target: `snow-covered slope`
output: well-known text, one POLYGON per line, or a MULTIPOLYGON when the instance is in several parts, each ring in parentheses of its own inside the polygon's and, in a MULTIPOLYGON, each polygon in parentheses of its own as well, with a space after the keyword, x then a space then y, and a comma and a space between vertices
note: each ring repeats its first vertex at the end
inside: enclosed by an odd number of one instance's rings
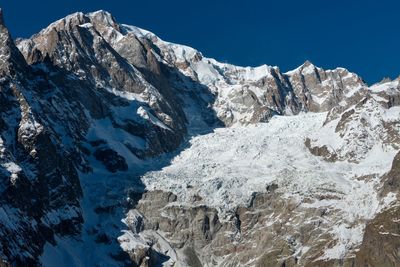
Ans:
MULTIPOLYGON (((385 147, 376 139, 374 149, 364 155, 361 161, 354 163, 348 161, 336 162, 328 162, 311 154, 304 142, 306 138, 319 130, 326 118, 326 113, 317 113, 292 116, 275 116, 266 124, 257 124, 245 127, 221 128, 212 133, 191 138, 189 147, 172 160, 171 165, 159 171, 146 173, 142 179, 147 189, 152 191, 161 190, 171 192, 178 196, 177 205, 192 206, 204 205, 216 208, 222 221, 231 221, 240 205, 249 206, 256 193, 266 193, 275 186, 275 193, 281 193, 281 198, 297 203, 295 213, 300 212, 307 214, 307 209, 326 209, 325 226, 332 239, 331 247, 322 247, 324 253, 318 259, 341 259, 347 255, 362 242, 365 223, 395 200, 396 196, 392 192, 382 199, 378 197, 379 177, 390 170, 392 161, 397 151, 391 147, 385 147), (193 203, 196 198, 200 200, 193 203)), ((313 247, 318 243, 314 240, 310 243, 303 243, 302 246, 313 247)), ((276 216, 284 211, 274 210, 276 216)), ((301 226, 293 224, 295 229, 301 226)), ((304 220, 312 219, 305 216, 304 220)), ((206 259, 204 264, 210 263, 206 259)))
MULTIPOLYGON (((319 130, 326 117, 326 113, 317 113, 313 114, 302 114, 294 116, 275 116, 267 124, 257 124, 245 127, 223 128, 217 129, 212 133, 195 137, 190 140, 190 146, 176 157, 171 164, 160 171, 147 173, 142 179, 148 190, 161 190, 170 191, 177 195, 181 201, 189 203, 193 195, 199 195, 207 205, 218 208, 220 212, 227 212, 232 211, 240 204, 244 205, 250 202, 253 192, 266 192, 268 185, 274 183, 278 185, 279 190, 288 194, 297 194, 304 196, 334 191, 343 196, 353 197, 357 195, 353 190, 365 191, 362 186, 364 182, 357 181, 356 177, 372 175, 379 176, 390 170, 391 164, 396 152, 395 148, 382 148, 366 153, 364 160, 358 163, 340 162, 326 162, 322 158, 313 156, 304 143, 305 139, 319 130)), ((342 198, 343 206, 349 203, 346 198, 342 198)), ((376 143, 376 147, 381 147, 381 143, 376 143)), ((356 206, 363 204, 353 202, 356 206)), ((373 192, 361 192, 369 194, 373 192)), ((363 197, 358 198, 361 202, 363 197)))

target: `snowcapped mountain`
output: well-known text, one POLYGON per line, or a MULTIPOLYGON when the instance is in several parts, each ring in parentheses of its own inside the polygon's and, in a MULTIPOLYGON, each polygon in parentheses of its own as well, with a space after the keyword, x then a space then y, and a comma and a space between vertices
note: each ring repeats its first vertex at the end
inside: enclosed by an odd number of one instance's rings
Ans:
MULTIPOLYGON (((126 79, 120 76, 118 63, 108 67, 110 79, 108 83, 100 70, 103 68, 101 61, 106 62, 116 60, 109 49, 113 49, 139 72, 144 69, 152 79, 155 87, 165 83, 160 63, 165 68, 172 68, 178 77, 169 82, 179 93, 194 94, 212 106, 218 117, 225 125, 253 123, 267 120, 274 114, 288 115, 297 114, 301 111, 326 111, 365 85, 360 77, 342 68, 326 71, 307 62, 295 70, 284 74, 278 68, 265 65, 258 67, 240 67, 218 62, 213 59, 203 57, 200 52, 192 48, 163 41, 154 34, 136 27, 120 24, 108 13, 102 11, 89 14, 76 13, 52 24, 47 28, 28 40, 20 41, 18 46, 30 64, 49 56, 55 64, 74 72, 83 79, 93 79, 97 86, 105 87, 115 91, 120 91, 126 86, 133 90, 136 85, 120 83, 126 79), (203 90, 195 87, 203 87, 203 90)), ((134 93, 143 91, 137 88, 134 93)), ((148 97, 141 96, 146 102, 148 97)), ((155 95, 155 89, 149 93, 155 95)), ((187 97, 181 97, 186 101, 187 97)))
POLYGON ((399 218, 398 181, 400 138, 400 83, 398 79, 369 86, 357 75, 343 68, 324 70, 307 61, 296 69, 285 73, 275 66, 241 67, 216 61, 187 46, 170 43, 143 29, 119 23, 107 12, 75 13, 53 23, 30 38, 13 41, 3 21, 0 10, 0 191, 0 266, 126 266, 328 266, 397 266, 400 262, 397 222, 399 218))
POLYGON ((257 67, 241 67, 219 62, 213 59, 203 57, 201 53, 189 47, 166 42, 162 40, 152 33, 132 26, 128 26, 129 30, 141 37, 151 41, 159 50, 160 57, 168 64, 178 69, 185 75, 190 77, 195 81, 209 88, 217 97, 213 106, 219 118, 228 126, 235 124, 243 124, 267 121, 273 114, 288 115, 297 114, 302 111, 320 112, 329 110, 341 101, 345 101, 365 85, 360 77, 342 68, 326 71, 313 65, 308 61, 293 71, 282 73, 279 68, 265 65, 257 67))

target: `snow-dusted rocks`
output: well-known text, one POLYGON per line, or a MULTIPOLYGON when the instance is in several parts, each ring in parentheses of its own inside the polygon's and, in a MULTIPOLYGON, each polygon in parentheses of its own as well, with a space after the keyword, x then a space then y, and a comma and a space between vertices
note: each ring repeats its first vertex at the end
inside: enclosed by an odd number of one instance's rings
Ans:
POLYGON ((328 116, 323 127, 319 130, 314 132, 306 141, 307 145, 314 154, 322 156, 331 161, 340 160, 348 160, 354 162, 359 162, 364 159, 370 157, 372 161, 380 160, 388 152, 394 153, 399 149, 400 141, 400 134, 399 130, 400 120, 400 110, 398 104, 398 100, 400 96, 400 91, 398 87, 398 81, 372 86, 360 101, 353 105, 347 106, 345 110, 338 114, 334 109, 328 116))
POLYGON ((151 32, 130 26, 126 28, 137 35, 154 43, 159 49, 160 58, 194 80, 208 87, 216 96, 213 107, 219 117, 226 125, 251 123, 267 121, 274 114, 290 115, 305 111, 321 112, 329 110, 340 102, 345 101, 364 88, 365 84, 360 77, 343 68, 338 68, 334 70, 324 70, 315 66, 308 61, 298 68, 283 74, 279 68, 265 65, 257 67, 241 67, 219 62, 213 59, 204 57, 199 51, 186 46, 165 42, 151 32))
POLYGON ((308 110, 314 112, 328 111, 339 104, 342 106, 359 94, 363 92, 366 86, 360 77, 356 74, 350 72, 343 68, 339 68, 332 70, 324 70, 321 68, 317 67, 307 60, 303 65, 292 71, 286 72, 294 92, 302 102, 304 102, 308 110))
POLYGON ((100 86, 112 88, 112 92, 129 92, 144 100, 161 115, 168 115, 176 123, 180 111, 166 110, 162 114, 159 106, 163 101, 173 105, 176 101, 185 103, 183 109, 188 117, 194 108, 202 110, 212 108, 218 117, 225 125, 244 124, 266 121, 274 114, 292 115, 304 111, 327 111, 334 106, 354 93, 365 85, 358 76, 342 68, 326 71, 307 62, 295 70, 283 74, 279 68, 265 65, 258 67, 241 67, 219 62, 213 59, 204 57, 199 51, 189 47, 164 41, 151 32, 132 26, 118 24, 108 12, 99 11, 88 14, 76 13, 54 23, 30 39, 19 41, 19 47, 29 62, 49 56, 55 64, 73 71, 85 79, 92 79, 100 86), (180 99, 171 99, 167 87, 172 87, 180 99), (146 80, 150 84, 144 83, 130 82, 131 78, 135 81, 146 80), (189 110, 185 110, 185 106, 194 106, 189 110), (71 37, 77 43, 69 43, 71 37), (162 89, 162 96, 156 94, 162 89), (125 63, 130 63, 131 71, 125 63), (111 48, 118 53, 113 55, 111 48), (104 65, 112 61, 114 64, 104 65))

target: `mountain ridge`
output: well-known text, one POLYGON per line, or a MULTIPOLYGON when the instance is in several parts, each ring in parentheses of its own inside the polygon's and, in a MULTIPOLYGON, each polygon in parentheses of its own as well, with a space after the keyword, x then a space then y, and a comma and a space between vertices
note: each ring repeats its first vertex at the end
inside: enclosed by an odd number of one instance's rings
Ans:
MULTIPOLYGON (((219 118, 228 125, 253 122, 268 119, 274 111, 279 114, 290 113, 297 113, 302 110, 327 110, 339 100, 334 96, 320 96, 323 90, 321 76, 330 87, 337 85, 339 91, 335 94, 340 97, 343 85, 342 76, 348 75, 348 71, 342 68, 330 71, 325 71, 312 65, 307 66, 303 65, 297 69, 308 67, 312 68, 311 72, 297 73, 295 69, 293 75, 288 75, 281 73, 278 67, 262 66, 253 68, 249 67, 241 67, 220 63, 212 59, 204 58, 196 49, 163 41, 154 34, 132 26, 118 25, 110 13, 101 11, 91 13, 86 16, 82 13, 76 13, 54 23, 41 32, 46 35, 52 30, 57 31, 57 27, 73 22, 77 25, 83 24, 87 26, 87 20, 94 20, 93 24, 103 33, 103 37, 113 46, 118 46, 117 42, 122 42, 132 34, 138 37, 153 43, 161 53, 160 57, 168 64, 178 69, 185 75, 205 86, 218 95, 222 95, 227 89, 220 92, 219 88, 228 88, 238 91, 232 94, 216 98, 215 109, 219 118), (266 95, 257 96, 253 93, 264 86, 275 87, 276 89, 266 95), (240 105, 240 111, 230 107, 228 106, 240 105), (79 19, 85 19, 85 23, 80 23, 79 19), (243 110, 248 111, 244 118, 243 110), (304 73, 308 78, 304 81, 304 73), (254 86, 254 90, 246 89, 254 86), (235 84, 241 87, 235 89, 235 84)), ((362 79, 351 73, 353 86, 364 86, 362 79)), ((26 47, 32 46, 32 40, 28 46, 22 40, 19 44, 20 49, 26 53, 26 47)), ((52 48, 41 47, 40 40, 35 49, 39 50, 43 49, 47 50, 52 48)), ((39 39, 40 33, 32 38, 39 39)), ((135 64, 142 64, 139 62, 131 62, 135 64)), ((157 50, 151 53, 158 54, 157 50)))

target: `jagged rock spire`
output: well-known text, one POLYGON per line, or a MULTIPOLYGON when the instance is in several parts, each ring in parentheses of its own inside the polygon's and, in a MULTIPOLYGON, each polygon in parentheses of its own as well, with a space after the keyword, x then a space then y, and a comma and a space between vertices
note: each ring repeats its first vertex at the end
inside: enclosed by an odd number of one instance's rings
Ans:
POLYGON ((0 55, 2 58, 0 61, 0 74, 5 74, 3 73, 11 74, 15 73, 18 69, 25 68, 27 65, 22 55, 19 51, 17 47, 16 47, 4 22, 3 11, 0 7, 0 55))

